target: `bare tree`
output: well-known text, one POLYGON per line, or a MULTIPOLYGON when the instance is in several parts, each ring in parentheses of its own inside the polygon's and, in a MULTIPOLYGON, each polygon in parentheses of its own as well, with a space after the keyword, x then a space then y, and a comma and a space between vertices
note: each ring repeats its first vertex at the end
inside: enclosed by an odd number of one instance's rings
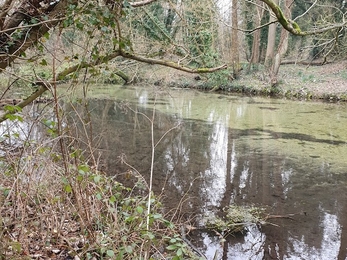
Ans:
MULTIPOLYGON (((282 58, 286 53, 288 49, 288 47, 289 31, 288 31, 283 28, 282 28, 281 32, 279 45, 278 48, 273 65, 272 64, 271 76, 271 80, 272 84, 276 85, 277 83, 277 77, 280 65, 282 58)), ((284 9, 284 13, 286 17, 291 17, 291 11, 294 1, 292 0, 286 0, 285 3, 284 9)))
MULTIPOLYGON (((251 56, 248 69, 249 71, 252 65, 253 64, 259 64, 260 60, 260 35, 261 31, 260 29, 253 31, 253 39, 251 52, 251 56)), ((259 28, 261 25, 261 21, 263 17, 265 8, 263 4, 260 0, 256 0, 256 3, 254 21, 255 28, 259 28)))
POLYGON ((232 25, 231 38, 232 36, 231 43, 231 55, 232 71, 233 75, 231 76, 235 79, 238 78, 239 73, 240 69, 239 47, 238 28, 238 0, 232 0, 232 16, 231 14, 232 21, 232 25))
MULTIPOLYGON (((276 24, 273 22, 276 21, 276 17, 273 16, 275 15, 270 14, 269 23, 270 23, 268 33, 267 46, 265 60, 265 66, 269 68, 273 63, 275 49, 276 31, 276 24)), ((278 0, 275 0, 275 4, 278 4, 278 0)))

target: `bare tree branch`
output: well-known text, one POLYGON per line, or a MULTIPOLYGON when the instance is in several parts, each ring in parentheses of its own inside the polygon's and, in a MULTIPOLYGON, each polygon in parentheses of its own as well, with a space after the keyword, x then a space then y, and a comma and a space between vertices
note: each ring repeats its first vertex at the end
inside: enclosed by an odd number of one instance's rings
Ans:
POLYGON ((293 19, 293 21, 295 21, 300 18, 307 14, 316 4, 318 0, 315 0, 315 2, 302 14, 293 19))
POLYGON ((271 0, 260 0, 263 2, 269 6, 269 7, 274 13, 277 18, 279 23, 288 31, 293 34, 299 36, 303 36, 319 34, 328 31, 339 28, 345 27, 347 24, 347 22, 332 25, 324 28, 318 29, 314 29, 310 31, 301 31, 300 27, 299 26, 295 21, 291 20, 284 15, 280 7, 271 0))
POLYGON ((56 76, 57 80, 62 80, 68 75, 76 72, 84 68, 88 68, 96 66, 102 64, 106 63, 111 60, 121 55, 119 51, 116 51, 112 53, 111 54, 104 57, 99 57, 96 61, 90 62, 82 62, 75 65, 67 68, 61 72, 56 76))
POLYGON ((41 21, 34 24, 25 25, 21 26, 8 28, 3 30, 0 30, 0 33, 8 33, 8 32, 20 29, 26 29, 34 27, 39 25, 50 24, 54 22, 58 22, 62 21, 67 18, 66 17, 62 17, 62 18, 53 19, 41 21))
POLYGON ((171 61, 154 59, 150 58, 142 57, 132 54, 128 53, 122 51, 121 54, 123 57, 138 61, 150 64, 154 64, 161 65, 183 71, 191 73, 208 73, 213 72, 227 68, 226 64, 217 67, 211 68, 199 68, 195 69, 180 65, 180 64, 171 61))
MULTIPOLYGON (((28 105, 39 97, 47 90, 48 90, 47 85, 42 82, 38 85, 40 85, 39 89, 33 93, 28 97, 21 102, 16 105, 17 106, 21 108, 23 108, 28 105)), ((14 114, 16 112, 14 111, 6 111, 8 112, 1 111, 0 114, 0 123, 6 120, 10 114, 14 114)))
POLYGON ((156 0, 142 0, 144 1, 134 2, 130 2, 129 4, 133 7, 138 7, 147 5, 153 2, 158 1, 156 0))
POLYGON ((254 28, 250 30, 240 29, 241 28, 237 29, 242 32, 249 33, 253 33, 253 32, 268 26, 271 24, 279 22, 276 20, 277 21, 273 21, 267 22, 267 23, 254 28))
MULTIPOLYGON (((184 66, 178 64, 170 61, 160 60, 142 57, 120 51, 115 51, 109 55, 102 57, 95 61, 89 63, 83 62, 70 67, 57 74, 56 78, 58 81, 64 79, 65 77, 82 69, 91 67, 106 63, 111 60, 118 56, 122 56, 134 60, 151 64, 156 64, 165 66, 191 73, 208 73, 224 69, 228 66, 222 65, 218 67, 210 68, 200 68, 194 69, 184 66)), ((23 108, 42 95, 45 91, 49 90, 49 86, 55 82, 45 82, 41 80, 35 83, 36 85, 40 85, 40 88, 25 99, 16 106, 23 108)), ((5 112, 0 115, 0 123, 6 120, 9 114, 12 114, 16 112, 5 112)))

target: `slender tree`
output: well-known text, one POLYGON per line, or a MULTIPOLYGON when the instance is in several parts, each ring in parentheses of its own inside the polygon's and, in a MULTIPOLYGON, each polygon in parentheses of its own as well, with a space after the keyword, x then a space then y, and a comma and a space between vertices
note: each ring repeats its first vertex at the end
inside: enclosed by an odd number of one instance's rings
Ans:
MULTIPOLYGON (((275 52, 276 32, 276 26, 277 28, 275 21, 276 21, 276 17, 271 13, 270 15, 269 22, 270 23, 268 31, 267 46, 265 60, 265 66, 269 68, 270 68, 273 63, 274 56, 275 52)), ((278 0, 273 1, 276 5, 278 4, 278 0)))
POLYGON ((248 71, 250 71, 252 65, 256 65, 259 64, 260 60, 260 50, 261 46, 260 42, 261 32, 260 26, 261 28, 261 23, 264 13, 264 7, 263 3, 259 0, 256 0, 255 5, 254 24, 255 28, 259 28, 254 30, 253 33, 253 38, 251 51, 251 55, 249 63, 248 71))
MULTIPOLYGON (((277 77, 280 65, 282 58, 286 53, 288 49, 289 32, 283 28, 282 28, 281 32, 279 45, 278 48, 273 65, 271 73, 272 75, 272 84, 277 84, 277 77)), ((285 0, 284 13, 285 17, 291 17, 291 10, 293 6, 294 1, 292 0, 285 0)))
POLYGON ((232 0, 232 14, 231 16, 232 20, 231 41, 231 60, 233 77, 234 79, 238 78, 240 70, 239 46, 238 29, 238 0, 232 0))

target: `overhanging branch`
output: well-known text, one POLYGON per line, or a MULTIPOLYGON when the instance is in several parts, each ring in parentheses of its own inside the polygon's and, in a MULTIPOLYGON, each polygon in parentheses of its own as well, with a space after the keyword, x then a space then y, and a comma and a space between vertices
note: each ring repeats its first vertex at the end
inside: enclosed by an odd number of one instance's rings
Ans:
MULTIPOLYGON (((21 102, 16 105, 17 106, 21 108, 23 108, 31 103, 39 97, 46 91, 48 90, 48 89, 45 83, 41 82, 37 84, 41 85, 40 86, 38 90, 33 93, 28 97, 21 102)), ((1 111, 0 114, 0 123, 8 119, 8 116, 15 113, 15 111, 5 111, 7 112, 1 111)))
POLYGON ((275 21, 271 21, 266 23, 266 24, 261 25, 255 28, 248 30, 238 28, 239 31, 247 33, 251 33, 250 34, 254 32, 255 31, 259 30, 270 25, 274 23, 275 23, 279 22, 276 20, 275 21))
POLYGON ((179 70, 191 73, 209 73, 228 68, 226 64, 217 67, 211 68, 199 68, 195 69, 180 65, 180 64, 171 61, 154 59, 150 58, 143 57, 132 54, 131 53, 121 52, 121 57, 122 55, 125 59, 126 58, 142 62, 150 64, 155 64, 173 68, 179 70))
POLYGON ((284 15, 280 7, 275 3, 271 0, 260 0, 263 2, 273 11, 278 20, 278 21, 283 27, 285 29, 294 35, 301 36, 313 35, 322 33, 335 29, 345 27, 347 24, 347 22, 337 24, 323 28, 319 29, 315 29, 308 31, 301 31, 300 27, 299 26, 296 22, 291 20, 284 15))
MULTIPOLYGON (((122 56, 126 58, 150 64, 156 64, 164 66, 191 73, 208 73, 217 71, 228 67, 225 64, 217 67, 211 68, 197 68, 195 69, 180 65, 174 62, 149 58, 142 57, 132 54, 123 52, 118 50, 114 52, 107 56, 101 57, 95 61, 87 63, 88 62, 82 62, 66 69, 57 74, 56 79, 57 81, 62 80, 67 76, 78 71, 82 69, 100 65, 106 63, 111 60, 118 56, 122 56)), ((46 82, 41 81, 34 83, 40 86, 38 90, 33 93, 17 105, 22 108, 26 106, 31 103, 49 89, 48 85, 55 83, 53 82, 46 82)), ((0 123, 6 120, 9 114, 16 113, 7 111, 0 114, 0 123)))
POLYGON ((62 80, 68 75, 76 72, 84 68, 88 68, 96 66, 102 64, 106 63, 111 60, 121 55, 119 51, 115 51, 109 55, 103 57, 99 57, 98 59, 92 62, 86 62, 82 61, 82 62, 75 65, 67 68, 59 73, 58 74, 56 78, 58 81, 62 80))
POLYGON ((51 26, 53 22, 54 23, 59 22, 65 20, 66 18, 67 17, 62 17, 62 18, 46 20, 39 22, 38 22, 34 24, 24 25, 15 27, 7 28, 9 29, 0 30, 0 33, 5 33, 16 30, 21 29, 19 30, 26 29, 34 27, 38 27, 36 26, 47 24, 51 26))

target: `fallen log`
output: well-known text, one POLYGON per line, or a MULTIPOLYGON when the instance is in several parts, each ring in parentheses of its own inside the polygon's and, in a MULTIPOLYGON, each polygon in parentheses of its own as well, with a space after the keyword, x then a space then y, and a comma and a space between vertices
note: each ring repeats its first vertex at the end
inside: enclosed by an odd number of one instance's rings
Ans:
POLYGON ((302 61, 294 60, 283 60, 282 62, 281 60, 281 65, 286 65, 295 64, 311 66, 321 66, 327 64, 332 63, 325 60, 310 60, 312 61, 306 60, 300 60, 302 61))

